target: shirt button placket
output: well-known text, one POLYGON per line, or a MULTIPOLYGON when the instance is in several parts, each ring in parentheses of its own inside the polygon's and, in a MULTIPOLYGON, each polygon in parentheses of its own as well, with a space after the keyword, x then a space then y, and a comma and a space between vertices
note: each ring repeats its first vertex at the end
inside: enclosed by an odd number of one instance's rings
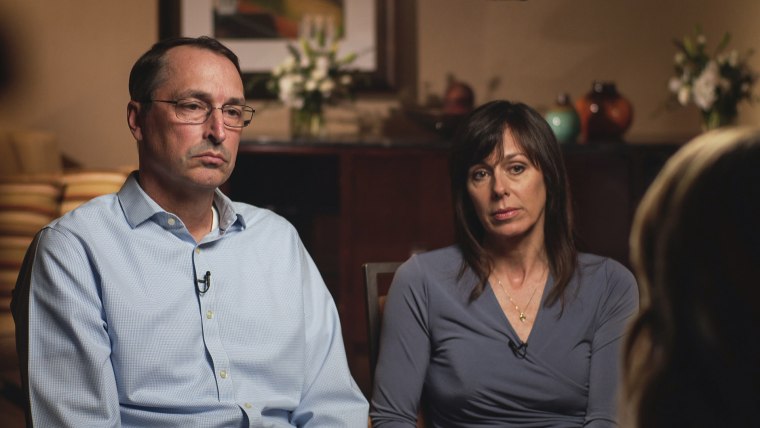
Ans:
MULTIPOLYGON (((220 401, 234 401, 234 387, 231 376, 229 358, 221 340, 217 314, 215 310, 215 285, 212 272, 211 285, 207 292, 198 296, 200 303, 200 315, 203 322, 202 333, 207 351, 211 359, 211 363, 214 368, 220 401)), ((202 249, 200 245, 196 245, 192 250, 194 268, 198 275, 198 279, 203 279, 202 275, 211 270, 211 257, 212 251, 206 248, 202 249)))

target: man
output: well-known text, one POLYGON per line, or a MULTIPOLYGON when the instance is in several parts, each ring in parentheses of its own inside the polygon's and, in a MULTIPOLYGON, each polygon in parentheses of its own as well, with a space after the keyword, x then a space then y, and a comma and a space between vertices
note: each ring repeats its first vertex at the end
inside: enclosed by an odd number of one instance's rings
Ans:
POLYGON ((231 201, 217 189, 233 171, 242 128, 252 120, 253 110, 246 105, 237 56, 212 38, 174 39, 157 43, 135 63, 130 76, 127 121, 138 147, 139 167, 118 193, 95 199, 43 228, 29 249, 14 294, 13 309, 22 364, 22 378, 29 402, 27 416, 35 426, 235 427, 260 426, 358 427, 367 425, 368 405, 348 372, 337 312, 328 291, 291 224, 265 209, 231 201))

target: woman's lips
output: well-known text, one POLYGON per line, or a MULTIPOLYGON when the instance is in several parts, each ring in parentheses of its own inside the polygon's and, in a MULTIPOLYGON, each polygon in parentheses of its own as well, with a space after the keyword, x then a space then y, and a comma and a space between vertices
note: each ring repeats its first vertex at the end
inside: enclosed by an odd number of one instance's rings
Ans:
POLYGON ((503 209, 497 210, 492 213, 493 218, 498 221, 503 221, 508 220, 514 217, 519 213, 519 209, 515 208, 507 208, 503 209))

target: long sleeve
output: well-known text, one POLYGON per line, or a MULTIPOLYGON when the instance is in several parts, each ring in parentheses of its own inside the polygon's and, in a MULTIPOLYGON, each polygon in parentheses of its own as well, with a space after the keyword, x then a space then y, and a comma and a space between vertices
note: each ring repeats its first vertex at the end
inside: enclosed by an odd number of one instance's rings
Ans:
MULTIPOLYGON (((620 343, 628 321, 636 313, 638 294, 633 275, 619 263, 606 258, 585 254, 579 255, 579 269, 568 286, 565 304, 542 305, 536 317, 525 356, 515 355, 508 345, 516 336, 490 287, 474 301, 469 297, 477 277, 469 270, 459 274, 463 259, 455 246, 415 256, 399 268, 392 284, 385 309, 371 415, 375 427, 414 427, 419 403, 423 394, 426 423, 441 427, 470 425, 479 421, 491 425, 529 427, 566 426, 615 427, 620 343)), ((551 277, 546 282, 547 292, 556 285, 551 277)))
POLYGON ((300 427, 322 426, 347 427, 366 426, 369 406, 349 374, 336 308, 322 280, 292 225, 269 211, 230 201, 219 192, 214 203, 220 214, 219 227, 197 243, 178 217, 165 211, 146 196, 132 175, 117 194, 96 198, 54 221, 41 232, 28 254, 14 296, 13 310, 17 325, 23 380, 28 392, 31 417, 36 426, 109 426, 300 427), (206 292, 197 291, 198 277, 213 278, 206 292))
POLYGON ((421 276, 416 268, 416 262, 413 258, 398 269, 391 286, 385 305, 381 332, 380 351, 376 372, 372 402, 372 416, 373 427, 415 427, 420 400, 430 357, 430 335, 428 325, 427 302, 421 276))
POLYGON ((617 413, 616 407, 620 380, 621 346, 628 323, 638 310, 638 291, 635 279, 629 271, 620 267, 615 262, 607 261, 605 267, 606 285, 608 291, 604 294, 597 311, 598 327, 594 334, 591 353, 589 380, 589 397, 584 427, 616 427, 617 413))
POLYGON ((300 244, 302 276, 304 278, 305 346, 305 371, 304 388, 301 401, 293 413, 292 422, 295 426, 312 427, 342 427, 351 428, 367 426, 368 417, 368 404, 349 372, 337 309, 314 264, 300 244))
POLYGON ((31 246, 20 274, 14 301, 14 316, 19 329, 20 358, 24 360, 22 367, 28 368, 22 376, 30 407, 31 419, 34 426, 76 427, 81 426, 120 426, 119 405, 114 375, 110 359, 111 350, 97 285, 86 256, 76 241, 60 232, 48 228, 41 231, 31 246))

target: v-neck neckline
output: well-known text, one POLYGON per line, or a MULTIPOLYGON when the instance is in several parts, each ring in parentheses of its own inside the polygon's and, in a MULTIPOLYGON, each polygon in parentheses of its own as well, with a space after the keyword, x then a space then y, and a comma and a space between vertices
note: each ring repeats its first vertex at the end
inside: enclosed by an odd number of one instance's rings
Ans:
POLYGON ((493 310, 497 311, 500 320, 499 325, 507 327, 507 335, 511 340, 515 340, 521 344, 526 344, 531 340, 536 338, 535 331, 540 326, 544 311, 544 305, 548 292, 550 292, 554 285, 554 282, 551 274, 548 274, 540 300, 533 325, 524 341, 520 338, 517 332, 502 308, 496 295, 495 289, 490 280, 487 282, 488 286, 488 292, 491 304, 493 310))

